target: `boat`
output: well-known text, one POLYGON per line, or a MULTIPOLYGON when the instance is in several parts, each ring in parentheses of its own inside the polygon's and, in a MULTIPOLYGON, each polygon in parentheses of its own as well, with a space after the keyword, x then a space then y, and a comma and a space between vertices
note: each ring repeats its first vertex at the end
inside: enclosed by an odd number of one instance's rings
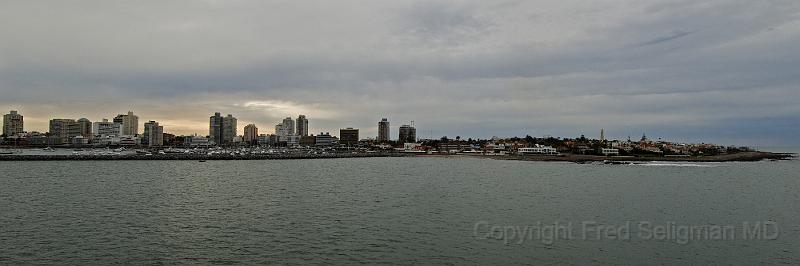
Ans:
POLYGON ((163 152, 167 154, 182 154, 186 152, 183 150, 178 149, 174 149, 170 148, 171 149, 167 149, 159 152, 163 152))
POLYGON ((206 160, 199 160, 199 162, 206 162, 206 160))
POLYGON ((631 165, 635 164, 632 162, 620 161, 606 160, 605 160, 601 163, 608 165, 631 165))
POLYGON ((55 149, 50 147, 45 147, 47 148, 42 149, 43 151, 48 152, 55 152, 55 149))

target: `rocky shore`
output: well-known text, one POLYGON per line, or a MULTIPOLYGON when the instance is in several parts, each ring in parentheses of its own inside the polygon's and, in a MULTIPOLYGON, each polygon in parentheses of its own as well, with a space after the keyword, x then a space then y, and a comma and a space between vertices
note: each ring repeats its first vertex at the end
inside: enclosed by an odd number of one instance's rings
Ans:
POLYGON ((211 160, 269 160, 292 159, 318 159, 341 158, 356 158, 379 157, 402 157, 410 155, 398 153, 336 153, 318 154, 296 153, 287 153, 283 154, 239 154, 235 155, 227 154, 214 154, 210 155, 204 154, 151 154, 153 155, 141 154, 109 155, 0 155, 0 161, 78 161, 101 160, 196 160, 200 161, 211 160))
POLYGON ((538 156, 534 155, 522 156, 485 156, 485 157, 498 159, 513 160, 538 161, 556 161, 581 163, 611 161, 612 162, 633 162, 656 161, 685 162, 739 162, 769 160, 787 160, 796 158, 797 154, 785 153, 757 152, 742 152, 740 153, 710 156, 674 157, 644 156, 607 156, 585 155, 576 155, 572 154, 555 156, 538 156))

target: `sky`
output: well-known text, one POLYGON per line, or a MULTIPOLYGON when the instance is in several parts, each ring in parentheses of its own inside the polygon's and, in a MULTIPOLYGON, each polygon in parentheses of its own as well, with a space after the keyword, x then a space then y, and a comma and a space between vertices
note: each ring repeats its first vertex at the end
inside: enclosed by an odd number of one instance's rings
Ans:
POLYGON ((284 117, 308 116, 311 133, 330 132, 337 136, 339 128, 360 128, 362 137, 375 137, 379 119, 388 117, 394 139, 399 125, 415 122, 419 137, 477 138, 522 136, 599 137, 601 127, 608 138, 637 139, 646 134, 652 139, 757 146, 800 145, 800 0, 683 0, 439 1, 389 0, 285 1, 202 0, 172 1, 8 1, 0 2, 0 110, 17 110, 24 116, 27 131, 46 131, 50 118, 86 118, 96 121, 133 110, 142 122, 156 120, 170 133, 208 135, 209 116, 216 112, 237 116, 240 135, 245 124, 255 123, 262 133, 274 133, 274 126, 284 117))

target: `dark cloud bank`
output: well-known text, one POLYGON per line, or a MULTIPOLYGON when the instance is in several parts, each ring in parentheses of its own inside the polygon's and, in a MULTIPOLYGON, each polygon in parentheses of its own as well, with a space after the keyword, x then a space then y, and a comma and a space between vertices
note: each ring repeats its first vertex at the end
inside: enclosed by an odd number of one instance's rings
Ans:
POLYGON ((543 135, 596 137, 602 127, 614 138, 640 137, 642 133, 667 139, 754 145, 796 145, 800 126, 800 54, 800 1, 671 1, 457 1, 79 1, 61 2, 5 1, 0 9, 0 96, 0 108, 21 110, 30 130, 45 130, 48 118, 60 117, 108 118, 131 109, 145 119, 163 121, 167 131, 181 133, 206 132, 207 117, 216 110, 236 114, 241 124, 254 123, 267 132, 280 118, 304 113, 312 119, 312 131, 332 131, 346 126, 360 127, 371 136, 380 117, 389 117, 395 127, 414 119, 423 137, 443 135, 469 137, 543 135))

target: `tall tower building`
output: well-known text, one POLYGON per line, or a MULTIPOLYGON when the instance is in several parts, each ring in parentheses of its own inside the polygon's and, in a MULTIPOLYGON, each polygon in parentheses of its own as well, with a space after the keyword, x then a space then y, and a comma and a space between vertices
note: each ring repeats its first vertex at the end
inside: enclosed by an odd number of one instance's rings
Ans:
POLYGON ((148 146, 152 147, 157 146, 163 146, 163 126, 161 126, 155 121, 149 121, 144 124, 144 138, 147 142, 148 146))
POLYGON ((297 125, 297 135, 302 136, 308 136, 308 121, 305 115, 298 115, 296 127, 297 125))
POLYGON ((290 117, 285 117, 287 118, 283 119, 282 123, 275 126, 275 133, 278 137, 278 141, 288 141, 291 136, 296 136, 295 132, 295 124, 294 120, 290 117))
POLYGON ((285 134, 286 136, 291 135, 296 135, 295 126, 294 120, 290 117, 286 117, 283 121, 283 129, 285 132, 285 134))
POLYGON ((399 129, 399 140, 401 143, 405 143, 416 142, 416 129, 414 126, 410 125, 402 125, 399 129))
POLYGON ((378 132, 377 141, 382 142, 389 141, 390 139, 390 123, 387 118, 383 118, 379 123, 378 121, 378 132))
POLYGON ((258 131, 258 129, 255 124, 249 124, 244 127, 244 131, 243 140, 244 141, 252 145, 257 144, 258 136, 259 136, 258 131))
POLYGON ((216 112, 214 115, 210 117, 209 135, 210 139, 218 145, 224 144, 223 139, 224 130, 223 127, 223 118, 219 112, 216 112))
POLYGON ((236 136, 238 136, 237 123, 238 120, 230 114, 227 115, 227 116, 223 118, 223 143, 227 144, 231 144, 236 136))
POLYGON ((284 126, 282 123, 280 124, 275 125, 275 135, 281 138, 286 136, 284 128, 284 126))
POLYGON ((214 141, 218 145, 231 144, 237 135, 237 119, 230 114, 224 117, 217 111, 213 116, 210 117, 209 129, 209 133, 210 139, 214 141))
POLYGON ((23 116, 12 110, 9 114, 5 114, 3 117, 3 129, 2 134, 9 136, 13 136, 24 132, 24 125, 23 116))
POLYGON ((118 123, 122 125, 122 130, 121 135, 134 135, 138 134, 138 116, 134 115, 130 110, 127 114, 121 114, 114 118, 114 123, 118 123))

